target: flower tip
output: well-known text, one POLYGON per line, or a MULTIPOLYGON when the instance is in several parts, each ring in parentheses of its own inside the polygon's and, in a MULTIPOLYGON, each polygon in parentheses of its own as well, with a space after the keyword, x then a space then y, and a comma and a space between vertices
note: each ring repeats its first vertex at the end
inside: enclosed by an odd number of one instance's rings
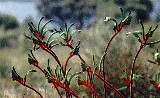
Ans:
POLYGON ((128 38, 131 33, 132 35, 132 32, 127 32, 126 35, 128 38))
POLYGON ((78 30, 79 34, 81 31, 82 30, 78 30))
POLYGON ((108 22, 111 18, 109 17, 105 17, 104 22, 108 22))

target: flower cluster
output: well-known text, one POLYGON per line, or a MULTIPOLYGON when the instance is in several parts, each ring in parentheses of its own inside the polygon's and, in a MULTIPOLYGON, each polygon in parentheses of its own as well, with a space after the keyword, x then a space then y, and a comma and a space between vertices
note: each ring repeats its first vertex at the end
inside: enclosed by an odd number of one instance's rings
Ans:
MULTIPOLYGON (((107 98, 107 94, 106 90, 107 88, 111 89, 121 98, 125 98, 126 96, 118 89, 111 83, 107 80, 105 66, 106 68, 105 62, 105 58, 106 58, 108 49, 112 41, 120 32, 124 27, 130 25, 131 19, 132 19, 131 12, 131 11, 126 15, 121 7, 121 13, 122 13, 120 22, 118 24, 116 19, 110 17, 106 17, 104 21, 106 22, 108 21, 112 21, 115 23, 113 29, 114 33, 109 40, 104 51, 104 53, 98 63, 95 63, 95 58, 93 55, 93 65, 88 65, 87 63, 80 54, 80 47, 81 41, 80 41, 74 45, 74 35, 82 31, 78 30, 71 30, 74 24, 71 24, 68 28, 67 24, 65 24, 63 30, 61 27, 58 31, 58 29, 47 29, 46 25, 54 20, 51 20, 47 21, 41 28, 41 23, 44 18, 43 16, 38 23, 37 28, 32 22, 28 23, 29 27, 30 33, 29 35, 25 34, 25 37, 32 41, 34 46, 33 48, 28 55, 28 61, 30 65, 32 65, 42 72, 45 77, 48 81, 48 83, 52 84, 58 93, 60 97, 61 98, 62 98, 62 95, 61 90, 65 91, 66 97, 67 98, 72 98, 72 96, 79 98, 79 96, 70 88, 71 82, 75 76, 76 78, 77 76, 77 84, 80 86, 84 86, 92 93, 92 97, 95 98, 101 98, 102 96, 96 90, 94 86, 94 79, 95 77, 100 81, 103 83, 104 95, 103 97, 107 98), (57 67, 55 69, 51 69, 50 65, 50 61, 48 58, 48 65, 46 69, 44 69, 41 67, 39 62, 34 55, 34 51, 39 51, 40 49, 51 55, 56 62, 57 63, 57 67), (51 49, 58 45, 67 48, 71 49, 70 53, 68 53, 68 57, 65 61, 64 65, 58 57, 56 52, 51 49), (69 60, 74 56, 78 56, 81 62, 81 70, 76 72, 72 74, 71 72, 72 68, 68 68, 68 64, 69 60), (60 39, 61 40, 57 40, 53 39, 53 36, 58 34, 60 39), (84 79, 80 76, 86 74, 86 79, 84 79), (46 35, 50 35, 47 38, 46 35)), ((139 49, 135 55, 133 62, 131 64, 130 75, 126 70, 124 73, 121 78, 121 79, 125 85, 126 86, 121 88, 123 89, 130 88, 130 97, 133 98, 134 94, 133 90, 137 91, 138 92, 145 97, 149 97, 137 88, 136 87, 134 82, 135 82, 142 78, 143 76, 138 74, 134 74, 136 60, 139 54, 143 48, 149 45, 156 44, 160 42, 160 40, 154 41, 155 42, 150 42, 150 40, 155 31, 158 27, 158 24, 153 30, 151 26, 150 28, 146 33, 142 22, 140 21, 141 26, 143 30, 127 33, 129 34, 127 35, 132 34, 137 38, 140 43, 140 45, 139 49)), ((29 70, 23 79, 16 71, 14 67, 13 66, 12 73, 12 79, 17 82, 26 87, 34 91, 42 98, 44 97, 35 89, 27 84, 27 75, 32 72, 32 73, 37 71, 35 70, 29 70)), ((157 52, 154 57, 155 61, 148 60, 152 63, 156 64, 160 64, 160 55, 157 49, 157 52)), ((150 81, 157 90, 160 90, 159 79, 157 80, 152 80, 150 81)))

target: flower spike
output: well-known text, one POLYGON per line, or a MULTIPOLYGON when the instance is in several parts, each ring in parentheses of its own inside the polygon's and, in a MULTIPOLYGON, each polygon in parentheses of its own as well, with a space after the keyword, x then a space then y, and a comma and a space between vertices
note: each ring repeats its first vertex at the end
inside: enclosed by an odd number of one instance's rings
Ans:
POLYGON ((14 82, 14 80, 18 81, 22 81, 24 79, 20 77, 17 73, 14 67, 13 66, 12 73, 12 78, 14 82))

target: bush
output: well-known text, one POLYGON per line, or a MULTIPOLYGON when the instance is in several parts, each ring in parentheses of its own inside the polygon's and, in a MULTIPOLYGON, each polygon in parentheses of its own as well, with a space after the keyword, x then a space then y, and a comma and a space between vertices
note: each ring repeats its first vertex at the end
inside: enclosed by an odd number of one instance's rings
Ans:
POLYGON ((8 75, 10 70, 11 70, 10 67, 9 68, 7 64, 3 64, 5 65, 0 65, 0 77, 3 78, 7 78, 8 75))
POLYGON ((4 30, 14 29, 18 27, 19 25, 18 21, 17 20, 14 16, 4 14, 0 14, 0 25, 4 27, 4 30))

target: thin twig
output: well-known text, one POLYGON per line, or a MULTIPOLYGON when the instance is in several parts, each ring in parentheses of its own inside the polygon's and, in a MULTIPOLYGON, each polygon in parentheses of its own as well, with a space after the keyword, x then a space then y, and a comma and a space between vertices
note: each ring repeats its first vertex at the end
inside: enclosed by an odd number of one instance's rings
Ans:
POLYGON ((110 83, 97 73, 95 73, 96 77, 100 79, 100 80, 104 82, 105 85, 107 85, 113 90, 121 97, 119 98, 125 98, 120 92, 117 88, 116 88, 110 83))
POLYGON ((135 62, 140 52, 140 51, 146 46, 141 44, 141 47, 140 45, 139 49, 136 54, 132 63, 131 67, 131 71, 130 74, 131 72, 130 79, 131 79, 130 86, 130 97, 133 98, 133 86, 132 88, 133 83, 133 79, 131 78, 133 78, 134 70, 135 62))
MULTIPOLYGON (((104 58, 102 62, 103 72, 103 77, 105 80, 105 60, 107 52, 108 49, 111 43, 111 42, 115 37, 118 33, 114 33, 114 35, 112 35, 112 36, 108 42, 105 49, 104 54, 105 54, 104 58)), ((104 83, 104 90, 105 98, 107 97, 106 90, 106 85, 104 83)))
POLYGON ((39 98, 43 98, 43 97, 40 92, 37 91, 37 90, 26 84, 21 84, 28 88, 33 90, 35 92, 41 97, 39 98))

